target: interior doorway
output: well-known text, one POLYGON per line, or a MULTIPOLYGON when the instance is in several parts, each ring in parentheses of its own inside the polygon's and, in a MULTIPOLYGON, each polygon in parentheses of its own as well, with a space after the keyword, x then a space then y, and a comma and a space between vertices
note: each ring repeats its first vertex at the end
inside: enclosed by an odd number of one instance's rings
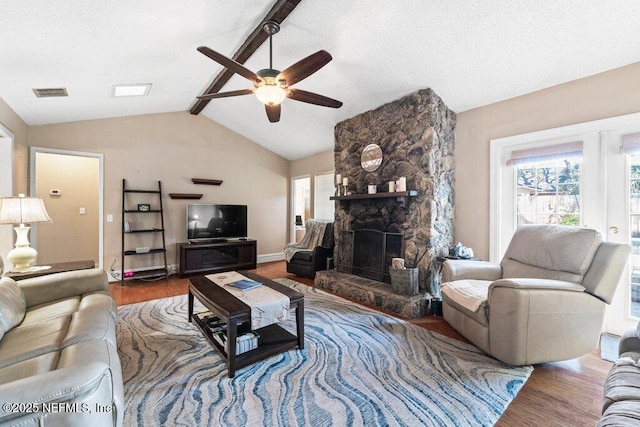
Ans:
MULTIPOLYGON (((0 123, 0 197, 4 197, 13 196, 13 134, 0 123)), ((13 247, 13 230, 11 225, 0 225, 0 256, 6 263, 6 256, 13 247)), ((5 264, 4 268, 7 270, 13 266, 5 264)))
POLYGON ((299 242, 304 235, 305 231, 304 225, 306 220, 311 218, 311 179, 309 175, 306 175, 292 178, 291 187, 291 220, 292 218, 291 225, 290 240, 293 242, 299 242))
POLYGON ((38 264, 47 264, 92 259, 99 268, 103 268, 103 155, 99 154, 37 147, 32 147, 30 155, 30 195, 42 198, 49 214, 53 221, 32 228, 31 243, 38 251, 38 264))

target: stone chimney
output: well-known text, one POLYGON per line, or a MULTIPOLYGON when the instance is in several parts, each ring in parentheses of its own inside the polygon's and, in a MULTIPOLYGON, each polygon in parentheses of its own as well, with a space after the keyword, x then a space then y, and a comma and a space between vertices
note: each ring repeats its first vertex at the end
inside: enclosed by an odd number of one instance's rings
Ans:
POLYGON ((431 89, 424 89, 395 101, 337 124, 335 128, 335 172, 349 179, 349 190, 355 194, 367 194, 367 185, 376 185, 378 192, 388 192, 387 183, 406 176, 407 190, 417 190, 417 196, 405 198, 405 204, 394 197, 336 201, 334 234, 336 240, 335 263, 338 270, 351 261, 351 244, 345 236, 345 230, 368 229, 391 233, 400 233, 404 238, 404 258, 408 264, 427 250, 427 253, 418 264, 420 271, 420 288, 428 290, 431 262, 438 255, 445 254, 453 243, 454 198, 454 153, 456 116, 431 89), (384 161, 376 171, 368 172, 361 167, 361 153, 366 146, 373 143, 381 146, 384 161))

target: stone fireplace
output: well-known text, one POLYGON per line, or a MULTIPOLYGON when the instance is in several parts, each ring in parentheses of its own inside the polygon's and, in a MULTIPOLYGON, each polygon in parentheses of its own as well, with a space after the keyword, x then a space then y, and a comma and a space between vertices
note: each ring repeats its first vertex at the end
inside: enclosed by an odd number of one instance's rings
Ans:
MULTIPOLYGON (((426 255, 418 262, 420 288, 423 295, 428 292, 432 261, 439 255, 447 252, 453 241, 454 195, 454 152, 456 116, 431 89, 425 89, 337 124, 335 128, 335 171, 349 179, 349 189, 353 194, 364 195, 356 199, 336 200, 334 230, 336 242, 334 253, 336 270, 321 272, 316 276, 316 285, 336 291, 335 287, 350 288, 335 283, 348 281, 351 274, 364 279, 353 279, 360 284, 369 279, 365 286, 388 289, 388 269, 391 257, 376 252, 375 256, 370 255, 370 247, 380 248, 390 235, 401 239, 400 249, 395 249, 394 257, 404 258, 406 263, 412 262, 426 251, 426 255), (414 197, 400 197, 379 195, 375 197, 366 197, 368 185, 376 185, 378 193, 388 192, 387 183, 406 176, 407 190, 415 191, 414 197), (382 163, 376 171, 368 172, 361 167, 361 152, 371 142, 379 145, 383 153, 382 163), (364 242, 361 247, 354 245, 355 237, 366 231, 359 240, 364 242), (339 279, 331 275, 339 274, 339 279)), ((380 295, 373 293, 366 302, 382 307, 384 298, 395 300, 397 296, 380 295)), ((421 310, 415 307, 408 309, 404 308, 400 314, 415 314, 421 310)), ((353 291, 340 290, 353 298, 353 291)))

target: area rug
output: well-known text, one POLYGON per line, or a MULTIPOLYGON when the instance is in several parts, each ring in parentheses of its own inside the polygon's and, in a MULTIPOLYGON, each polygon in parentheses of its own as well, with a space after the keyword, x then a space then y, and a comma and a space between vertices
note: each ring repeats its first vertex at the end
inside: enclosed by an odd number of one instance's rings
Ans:
MULTIPOLYGON (((286 279, 277 279, 281 283, 292 287, 305 294, 305 348, 288 351, 239 370, 233 379, 228 378, 225 364, 221 356, 187 320, 187 298, 182 296, 123 306, 118 309, 118 346, 123 372, 125 400, 125 425, 150 426, 364 426, 492 426, 519 391, 532 371, 532 367, 511 367, 485 355, 475 347, 440 335, 391 316, 377 312, 314 288, 286 279)), ((285 326, 295 331, 293 320, 285 326)))

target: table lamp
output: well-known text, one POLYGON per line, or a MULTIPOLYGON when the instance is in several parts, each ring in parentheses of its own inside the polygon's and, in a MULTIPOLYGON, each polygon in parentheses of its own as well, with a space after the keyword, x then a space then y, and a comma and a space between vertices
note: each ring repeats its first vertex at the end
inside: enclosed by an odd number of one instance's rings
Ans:
POLYGON ((28 236, 30 228, 27 224, 42 222, 53 222, 46 211, 42 198, 26 197, 21 193, 18 197, 0 197, 0 224, 20 224, 15 228, 16 236, 15 248, 10 251, 7 256, 7 260, 14 265, 12 272, 26 272, 32 269, 31 264, 37 257, 37 251, 30 247, 28 236))

